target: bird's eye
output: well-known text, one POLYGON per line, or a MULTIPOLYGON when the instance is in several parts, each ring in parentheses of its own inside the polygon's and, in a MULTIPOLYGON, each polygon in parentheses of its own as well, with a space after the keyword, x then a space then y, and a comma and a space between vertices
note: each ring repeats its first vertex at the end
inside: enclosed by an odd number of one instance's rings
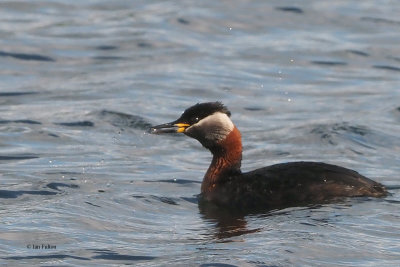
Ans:
POLYGON ((194 117, 193 119, 192 117, 192 123, 190 124, 194 124, 198 122, 199 120, 199 118, 198 117, 194 117))

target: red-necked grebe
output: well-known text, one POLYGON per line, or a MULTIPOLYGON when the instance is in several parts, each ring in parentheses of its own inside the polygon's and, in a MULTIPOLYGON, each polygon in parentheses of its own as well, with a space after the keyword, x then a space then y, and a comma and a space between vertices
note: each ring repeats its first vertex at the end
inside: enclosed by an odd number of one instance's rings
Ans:
POLYGON ((203 146, 211 151, 213 159, 204 177, 201 187, 201 199, 222 206, 226 206, 241 209, 261 208, 270 209, 288 206, 296 206, 306 204, 324 203, 338 198, 367 196, 372 197, 382 197, 388 194, 384 186, 361 175, 357 172, 343 167, 319 162, 292 162, 272 165, 245 173, 241 173, 242 145, 240 132, 230 119, 231 112, 220 102, 198 103, 185 110, 181 117, 172 122, 152 127, 149 132, 157 134, 164 133, 182 133, 199 141, 203 146))

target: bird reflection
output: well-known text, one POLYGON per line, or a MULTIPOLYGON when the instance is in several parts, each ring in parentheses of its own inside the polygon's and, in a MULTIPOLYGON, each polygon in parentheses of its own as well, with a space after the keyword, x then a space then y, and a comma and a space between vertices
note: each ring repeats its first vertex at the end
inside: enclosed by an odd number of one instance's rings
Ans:
POLYGON ((261 228, 252 229, 248 229, 247 222, 245 216, 249 214, 222 207, 219 207, 211 203, 207 202, 200 201, 198 205, 200 213, 205 220, 210 221, 216 223, 216 228, 215 238, 220 239, 224 239, 243 235, 251 233, 260 232, 261 228))
MULTIPOLYGON (((249 229, 246 218, 249 218, 253 216, 260 217, 266 217, 280 215, 285 215, 289 214, 295 210, 314 210, 319 209, 325 204, 321 204, 299 205, 295 207, 291 206, 282 206, 272 209, 258 209, 246 210, 234 209, 218 206, 212 203, 199 199, 198 205, 199 211, 203 218, 205 220, 216 224, 216 232, 213 234, 216 239, 223 240, 225 239, 262 231, 263 228, 259 228, 249 229)), ((337 209, 352 206, 352 204, 348 202, 348 199, 337 199, 335 207, 337 209)))

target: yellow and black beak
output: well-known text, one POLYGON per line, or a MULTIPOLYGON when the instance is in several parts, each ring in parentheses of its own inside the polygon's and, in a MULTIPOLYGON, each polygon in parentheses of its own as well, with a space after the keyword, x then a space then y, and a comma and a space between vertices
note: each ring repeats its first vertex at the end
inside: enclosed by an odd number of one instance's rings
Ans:
POLYGON ((154 134, 173 133, 182 133, 191 125, 186 123, 170 122, 172 123, 167 123, 151 127, 149 130, 149 133, 154 134))

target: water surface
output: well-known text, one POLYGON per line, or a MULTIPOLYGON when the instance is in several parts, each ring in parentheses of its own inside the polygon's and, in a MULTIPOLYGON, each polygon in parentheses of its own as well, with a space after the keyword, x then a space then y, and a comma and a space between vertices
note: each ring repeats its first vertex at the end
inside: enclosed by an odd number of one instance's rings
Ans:
POLYGON ((381 5, 375 2, 267 1, 84 1, 80 3, 60 1, 0 1, 0 263, 5 265, 80 266, 85 265, 188 266, 396 266, 400 264, 400 218, 399 214, 400 156, 400 47, 400 4, 394 0, 381 5), (242 132, 244 148, 243 170, 247 171, 270 164, 298 160, 323 161, 351 168, 388 186, 391 195, 383 199, 348 199, 339 203, 279 210, 239 218, 207 215, 199 211, 196 198, 211 156, 199 143, 184 136, 156 136, 145 134, 148 126, 176 119, 184 109, 198 102, 221 100, 231 109, 233 121, 242 132))

